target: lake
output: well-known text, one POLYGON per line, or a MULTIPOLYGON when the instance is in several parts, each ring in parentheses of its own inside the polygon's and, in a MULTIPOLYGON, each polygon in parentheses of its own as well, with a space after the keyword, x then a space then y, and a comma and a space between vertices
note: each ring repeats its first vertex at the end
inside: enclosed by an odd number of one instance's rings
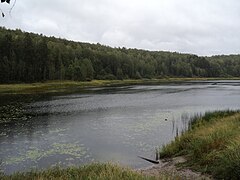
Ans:
MULTIPOLYGON (((82 92, 66 95, 49 95, 30 102, 21 102, 26 115, 24 120, 20 120, 15 123, 10 123, 0 124, 0 167, 7 175, 17 171, 28 171, 35 168, 40 169, 56 166, 67 167, 67 166, 88 164, 94 162, 112 162, 136 168, 142 168, 151 165, 136 156, 142 156, 154 159, 155 155, 155 149, 173 140, 176 135, 187 129, 189 119, 196 114, 203 114, 208 111, 231 109, 240 109, 240 81, 196 81, 192 82, 173 83, 160 85, 143 85, 116 87, 90 88, 82 92)), ((6 97, 0 96, 1 102, 6 101, 6 97)))

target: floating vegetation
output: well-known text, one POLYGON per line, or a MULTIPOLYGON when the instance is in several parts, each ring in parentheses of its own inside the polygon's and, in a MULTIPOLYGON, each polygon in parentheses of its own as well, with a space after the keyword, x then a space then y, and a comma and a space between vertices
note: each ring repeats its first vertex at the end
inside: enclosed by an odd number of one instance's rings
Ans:
POLYGON ((13 103, 15 104, 11 104, 0 106, 0 124, 2 123, 6 123, 22 120, 27 120, 29 117, 30 116, 26 114, 26 110, 24 109, 23 104, 19 103, 13 103))
POLYGON ((74 156, 74 157, 79 158, 86 154, 86 151, 82 144, 81 146, 76 144, 63 144, 55 143, 53 144, 54 150, 53 148, 54 152, 52 153, 57 154, 62 154, 74 156))
POLYGON ((57 133, 57 134, 65 132, 67 129, 68 131, 68 128, 64 129, 58 128, 54 130, 50 130, 49 132, 50 134, 57 133))
POLYGON ((7 165, 18 164, 26 160, 25 159, 22 155, 22 157, 12 157, 7 160, 8 161, 3 162, 4 165, 7 165))
POLYGON ((51 145, 51 147, 47 150, 39 149, 35 147, 28 148, 30 149, 24 153, 20 154, 19 156, 7 158, 5 162, 2 162, 6 165, 15 165, 25 161, 28 160, 36 162, 43 158, 56 155, 64 155, 71 156, 66 159, 67 160, 72 160, 75 158, 79 159, 80 158, 84 156, 87 152, 86 148, 81 144, 82 145, 68 143, 66 144, 55 143, 51 145))
POLYGON ((6 136, 7 135, 6 132, 0 132, 0 138, 2 136, 6 136))

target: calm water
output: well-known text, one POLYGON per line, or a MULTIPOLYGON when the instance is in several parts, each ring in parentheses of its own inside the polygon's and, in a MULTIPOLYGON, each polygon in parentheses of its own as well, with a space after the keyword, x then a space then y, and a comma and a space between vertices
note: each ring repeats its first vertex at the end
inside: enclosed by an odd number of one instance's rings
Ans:
POLYGON ((151 165, 137 157, 138 155, 147 157, 154 158, 155 148, 167 143, 173 139, 176 134, 177 128, 179 132, 186 129, 189 118, 195 114, 203 113, 207 111, 227 109, 240 109, 240 81, 216 81, 219 83, 211 82, 202 82, 171 84, 165 85, 132 86, 112 88, 97 88, 91 89, 86 93, 75 94, 60 96, 53 96, 31 103, 25 103, 24 108, 31 114, 36 115, 25 121, 15 124, 9 124, 1 125, 0 130, 0 151, 1 169, 8 174, 18 171, 28 171, 34 168, 40 169, 57 165, 65 167, 72 165, 80 165, 95 162, 114 162, 136 168, 144 167, 151 165))

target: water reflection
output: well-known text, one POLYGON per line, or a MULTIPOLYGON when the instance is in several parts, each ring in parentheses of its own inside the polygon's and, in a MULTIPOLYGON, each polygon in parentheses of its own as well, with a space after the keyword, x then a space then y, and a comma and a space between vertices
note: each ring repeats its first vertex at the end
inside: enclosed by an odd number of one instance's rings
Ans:
POLYGON ((91 89, 86 93, 56 96, 49 96, 36 99, 30 103, 23 103, 28 118, 23 121, 1 125, 0 130, 0 158, 3 162, 3 168, 6 173, 11 173, 15 171, 24 171, 34 167, 41 168, 45 168, 57 164, 62 166, 77 165, 98 161, 102 162, 109 161, 117 162, 134 167, 142 167, 150 165, 137 157, 137 155, 146 156, 154 159, 155 153, 155 148, 171 141, 175 136, 188 128, 188 120, 197 113, 203 113, 206 111, 226 109, 238 109, 240 106, 240 82, 236 81, 229 83, 225 82, 193 83, 187 83, 164 85, 132 86, 109 88, 97 88, 91 89))

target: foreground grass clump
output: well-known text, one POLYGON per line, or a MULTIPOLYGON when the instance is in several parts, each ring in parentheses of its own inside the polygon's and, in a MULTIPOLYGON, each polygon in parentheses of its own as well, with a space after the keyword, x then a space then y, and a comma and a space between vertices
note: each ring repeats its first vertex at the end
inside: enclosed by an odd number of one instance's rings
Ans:
POLYGON ((219 112, 208 113, 203 117, 198 117, 198 119, 193 119, 189 130, 179 137, 176 137, 174 141, 167 145, 163 147, 160 153, 161 157, 164 158, 182 155, 185 155, 187 159, 187 163, 185 165, 202 172, 212 174, 215 178, 232 179, 240 179, 240 112, 228 111, 217 111, 219 112))
POLYGON ((13 175, 9 176, 0 176, 1 179, 6 180, 10 179, 13 180, 18 180, 22 179, 27 180, 33 179, 37 180, 48 179, 58 179, 62 180, 69 179, 83 179, 90 180, 98 179, 102 180, 109 179, 113 180, 118 179, 124 179, 133 180, 137 179, 141 180, 150 179, 155 179, 154 177, 144 176, 138 173, 126 168, 121 168, 116 165, 108 164, 93 164, 91 165, 83 166, 78 168, 76 167, 69 168, 67 169, 55 168, 43 171, 34 171, 26 173, 17 173, 13 175))

